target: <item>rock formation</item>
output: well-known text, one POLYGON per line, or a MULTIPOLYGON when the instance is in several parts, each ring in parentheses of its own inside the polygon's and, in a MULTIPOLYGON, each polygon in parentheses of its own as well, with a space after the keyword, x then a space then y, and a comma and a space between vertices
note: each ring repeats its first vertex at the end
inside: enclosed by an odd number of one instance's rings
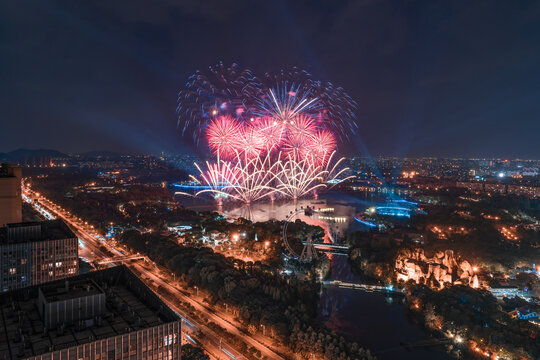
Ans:
POLYGON ((412 250, 404 249, 397 255, 395 265, 396 277, 398 281, 407 281, 412 280, 417 283, 422 283, 437 288, 442 288, 449 284, 464 284, 476 288, 481 287, 478 278, 471 265, 468 261, 457 258, 452 250, 440 251, 436 253, 433 257, 427 257, 422 249, 416 249, 412 250))

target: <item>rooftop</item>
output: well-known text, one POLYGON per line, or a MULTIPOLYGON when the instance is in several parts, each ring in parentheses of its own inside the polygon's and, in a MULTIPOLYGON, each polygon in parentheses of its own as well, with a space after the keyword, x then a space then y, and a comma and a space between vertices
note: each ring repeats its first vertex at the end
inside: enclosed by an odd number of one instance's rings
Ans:
POLYGON ((0 227, 0 244, 5 243, 19 243, 33 241, 55 240, 76 238, 76 236, 62 220, 58 219, 55 220, 41 221, 14 223, 8 224, 4 227, 0 227))
POLYGON ((1 163, 0 166, 0 178, 10 178, 17 177, 17 175, 20 175, 20 169, 18 166, 9 164, 1 163))
POLYGON ((80 280, 73 281, 66 280, 62 283, 56 283, 42 285, 40 289, 47 303, 48 302, 64 301, 70 299, 99 294, 104 292, 94 280, 85 278, 80 280))
MULTIPOLYGON (((75 288, 84 285, 92 284, 94 291, 101 289, 106 293, 106 311, 100 320, 96 321, 90 326, 78 324, 61 327, 54 330, 47 331, 41 318, 38 307, 38 293, 40 286, 35 286, 6 293, 0 295, 0 359, 20 359, 74 346, 114 336, 179 320, 176 314, 171 310, 124 265, 78 276, 68 279, 73 283, 75 288)), ((50 292, 56 289, 65 288, 65 280, 59 280, 41 287, 51 296, 56 296, 50 292)))

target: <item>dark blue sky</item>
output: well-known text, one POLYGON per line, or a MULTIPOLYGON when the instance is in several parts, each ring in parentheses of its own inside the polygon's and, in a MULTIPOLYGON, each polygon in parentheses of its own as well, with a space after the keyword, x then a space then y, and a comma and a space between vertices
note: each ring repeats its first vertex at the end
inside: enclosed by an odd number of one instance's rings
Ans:
POLYGON ((358 121, 361 130, 353 143, 341 147, 346 154, 368 152, 373 155, 540 158, 540 1, 351 1, 325 0, 283 1, 227 0, 25 1, 0 2, 0 108, 2 123, 0 130, 0 152, 21 148, 52 148, 70 152, 102 150, 150 152, 190 150, 189 138, 182 139, 176 128, 176 98, 191 72, 220 62, 234 62, 261 72, 296 66, 307 69, 316 77, 344 87, 359 104, 358 121))

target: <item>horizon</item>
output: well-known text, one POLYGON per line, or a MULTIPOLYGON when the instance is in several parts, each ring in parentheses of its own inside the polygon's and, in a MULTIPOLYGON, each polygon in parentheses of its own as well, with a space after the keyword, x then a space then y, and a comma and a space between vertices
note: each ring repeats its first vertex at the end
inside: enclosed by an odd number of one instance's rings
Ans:
MULTIPOLYGON (((376 155, 376 154, 368 156, 364 155, 347 154, 343 156, 347 158, 374 159, 380 159, 382 158, 387 159, 391 158, 396 159, 424 159, 447 160, 479 160, 516 161, 540 161, 540 158, 515 158, 493 157, 447 157, 425 156, 407 156, 403 157, 390 155, 376 155)), ((66 152, 51 148, 38 148, 34 149, 30 148, 19 148, 9 151, 0 151, 0 155, 4 154, 8 154, 20 151, 49 151, 58 152, 64 155, 71 156, 82 155, 92 153, 110 153, 111 155, 130 156, 142 156, 144 155, 159 156, 163 154, 172 155, 178 155, 187 154, 184 152, 169 152, 149 153, 137 152, 139 153, 131 152, 133 153, 108 150, 92 150, 80 152, 66 152)), ((188 154, 188 155, 205 158, 213 156, 209 153, 204 154, 200 153, 198 154, 188 154)))

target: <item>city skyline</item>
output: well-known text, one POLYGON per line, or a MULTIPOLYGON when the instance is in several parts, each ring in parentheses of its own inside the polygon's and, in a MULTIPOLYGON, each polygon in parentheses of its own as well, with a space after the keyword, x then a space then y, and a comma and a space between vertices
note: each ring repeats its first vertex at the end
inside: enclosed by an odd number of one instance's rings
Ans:
POLYGON ((382 1, 378 2, 291 3, 281 2, 270 4, 235 2, 205 7, 192 6, 189 2, 156 3, 151 8, 136 2, 126 11, 120 3, 104 5, 51 2, 23 5, 2 4, 3 44, 11 50, 0 62, 4 80, 2 102, 6 126, 0 135, 4 152, 20 148, 54 148, 64 152, 103 150, 144 153, 173 152, 201 153, 207 150, 189 142, 176 127, 176 97, 191 73, 222 61, 227 65, 235 63, 263 72, 298 67, 305 68, 316 77, 343 87, 358 104, 357 116, 360 129, 352 142, 340 144, 338 151, 344 155, 357 154, 408 157, 482 157, 539 159, 540 150, 534 141, 540 125, 536 120, 540 111, 536 101, 538 77, 535 67, 540 57, 539 32, 534 25, 539 15, 538 3, 526 2, 516 6, 502 2, 476 2, 467 6, 439 2, 398 4, 382 1))

